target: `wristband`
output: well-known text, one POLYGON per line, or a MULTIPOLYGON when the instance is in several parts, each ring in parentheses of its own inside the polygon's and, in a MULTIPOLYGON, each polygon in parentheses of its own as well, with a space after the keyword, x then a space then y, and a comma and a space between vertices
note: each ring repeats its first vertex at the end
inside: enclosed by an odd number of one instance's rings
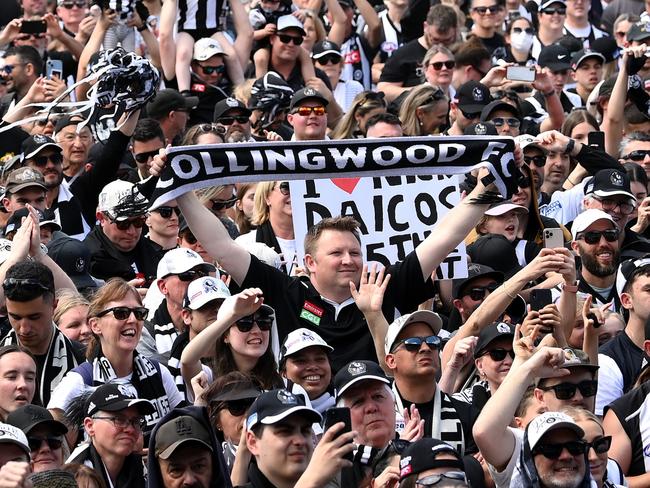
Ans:
POLYGON ((565 149, 564 154, 566 155, 570 155, 573 150, 575 146, 575 140, 570 138, 565 149))
POLYGON ((577 283, 572 285, 566 284, 563 285, 562 290, 571 293, 577 293, 578 291, 578 283, 576 282, 577 283))
POLYGON ((143 32, 144 30, 148 30, 148 27, 146 23, 147 22, 143 23, 141 27, 136 27, 136 30, 139 32, 143 32))

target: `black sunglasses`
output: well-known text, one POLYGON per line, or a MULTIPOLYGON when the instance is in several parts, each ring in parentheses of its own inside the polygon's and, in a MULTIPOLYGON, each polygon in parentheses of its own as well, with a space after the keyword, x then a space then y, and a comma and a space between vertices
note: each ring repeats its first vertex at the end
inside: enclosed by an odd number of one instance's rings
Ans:
POLYGON ((598 384, 597 380, 584 380, 577 384, 566 382, 551 386, 539 386, 540 390, 547 391, 553 390, 557 399, 560 400, 571 400, 575 395, 578 389, 583 397, 593 397, 597 392, 597 388, 598 384))
POLYGON ((147 317, 148 313, 148 309, 144 307, 134 307, 134 308, 123 306, 118 306, 107 309, 97 313, 96 317, 102 317, 110 313, 112 313, 115 319, 120 320, 127 320, 132 312, 136 320, 143 320, 147 317))
POLYGON ((289 182, 281 182, 278 187, 278 189, 282 195, 287 196, 290 194, 290 189, 289 182))
POLYGON ((573 456, 584 455, 587 451, 587 444, 583 441, 576 440, 564 443, 553 444, 551 443, 537 445, 533 450, 533 455, 541 454, 548 459, 558 459, 565 448, 573 456))
POLYGON ((304 38, 303 37, 299 37, 282 34, 278 34, 278 37, 282 43, 287 44, 291 43, 292 41, 295 46, 298 46, 302 44, 304 40, 304 38))
MULTIPOLYGON (((175 274, 180 281, 186 282, 190 282, 196 279, 208 276, 208 273, 201 269, 193 269, 180 273, 175 274)), ((185 239, 189 242, 187 238, 185 239)))
POLYGON ((535 31, 532 27, 523 28, 519 27, 513 27, 512 32, 515 33, 520 33, 524 32, 529 35, 534 35, 535 31))
POLYGON ((136 228, 136 229, 140 229, 145 226, 146 219, 143 215, 142 217, 120 221, 112 220, 112 224, 113 222, 119 230, 124 231, 128 230, 132 226, 136 228))
POLYGON ((648 156, 650 156, 650 150, 634 150, 620 158, 633 161, 638 161, 636 162, 642 161, 648 156))
POLYGON ((199 65, 201 68, 204 74, 208 75, 215 74, 222 74, 224 73, 226 69, 225 65, 213 66, 207 66, 199 65))
POLYGON ((455 66, 455 61, 451 60, 447 61, 441 62, 435 62, 429 63, 429 66, 432 66, 435 71, 439 71, 441 70, 443 66, 448 69, 450 70, 454 68, 455 66))
POLYGON ((216 409, 218 411, 226 409, 231 415, 236 417, 243 416, 248 410, 256 398, 246 398, 248 399, 230 400, 220 402, 216 409))
POLYGON ((197 243, 198 241, 196 237, 188 230, 186 230, 180 234, 182 238, 188 242, 188 244, 193 245, 197 243))
POLYGON ((517 128, 521 125, 521 121, 519 119, 512 117, 507 118, 501 117, 496 117, 491 120, 491 122, 493 122, 496 127, 501 127, 506 124, 510 127, 513 128, 517 128))
POLYGON ((226 208, 230 208, 234 206, 238 197, 234 196, 227 200, 211 200, 212 206, 212 210, 217 211, 222 210, 226 208))
POLYGON ((147 163, 148 160, 155 157, 159 152, 159 148, 158 150, 149 151, 140 153, 134 155, 134 159, 135 159, 137 163, 143 164, 147 163))
POLYGON ((261 331, 268 331, 272 329, 274 314, 261 310, 254 314, 243 317, 241 319, 237 320, 235 324, 239 331, 245 333, 250 332, 255 324, 257 324, 261 331))
POLYGON ((61 153, 56 153, 46 156, 35 156, 30 159, 36 167, 45 167, 50 160, 53 164, 57 165, 62 164, 63 158, 61 153))
POLYGON ((333 64, 338 64, 340 63, 342 58, 340 55, 332 54, 328 54, 323 56, 316 59, 317 62, 322 65, 333 64))
POLYGON ((485 292, 487 291, 490 293, 494 292, 499 286, 497 283, 492 283, 485 286, 480 287, 476 286, 466 290, 463 296, 470 296, 471 299, 475 301, 483 300, 485 297, 485 292))
POLYGON ((541 168, 545 166, 546 161, 546 157, 544 156, 524 156, 524 160, 526 164, 530 166, 532 164, 539 168, 541 168))
POLYGON ((43 438, 39 437, 28 437, 28 444, 31 451, 38 451, 41 447, 43 442, 46 442, 48 446, 51 450, 55 450, 61 448, 62 444, 62 439, 57 437, 47 437, 43 438))
POLYGON ((504 8, 500 5, 496 4, 493 5, 480 7, 476 7, 472 9, 472 10, 476 12, 480 15, 484 15, 486 14, 488 10, 492 13, 496 13, 501 11, 504 8))
POLYGON ((178 207, 165 206, 161 206, 151 211, 153 212, 157 212, 162 218, 167 219, 171 218, 172 214, 176 214, 177 218, 182 213, 178 207))
POLYGON ((399 346, 404 345, 404 348, 409 352, 416 352, 420 350, 422 344, 424 343, 431 349, 437 349, 440 347, 441 341, 440 337, 436 335, 430 335, 432 336, 421 337, 417 336, 403 339, 395 343, 391 349, 391 352, 394 352, 399 346))
POLYGON ((564 7, 553 7, 549 8, 545 8, 540 12, 543 13, 547 15, 551 15, 555 14, 564 15, 566 14, 566 8, 564 7))
POLYGON ((513 349, 508 349, 510 350, 497 348, 498 349, 493 349, 484 353, 482 356, 489 355, 491 359, 497 362, 503 361, 509 354, 511 359, 515 360, 515 353, 513 349))
POLYGON ((244 124, 248 122, 249 122, 249 117, 244 115, 237 115, 233 116, 225 116, 221 117, 216 121, 220 124, 229 126, 233 124, 235 121, 240 124, 244 124))
POLYGON ((616 242, 619 238, 621 232, 617 229, 609 229, 611 230, 597 231, 587 231, 579 234, 575 237, 579 240, 584 240, 588 244, 593 245, 599 243, 603 236, 607 242, 616 242))
POLYGON ((612 436, 605 436, 597 439, 587 444, 587 449, 593 448, 597 454, 603 454, 609 451, 611 444, 612 440, 612 436))

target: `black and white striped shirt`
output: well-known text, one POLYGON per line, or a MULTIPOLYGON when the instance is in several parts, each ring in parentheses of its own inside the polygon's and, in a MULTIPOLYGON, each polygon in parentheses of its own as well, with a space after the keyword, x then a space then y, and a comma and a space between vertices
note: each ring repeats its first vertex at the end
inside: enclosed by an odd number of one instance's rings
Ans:
POLYGON ((178 31, 196 30, 217 29, 219 26, 219 17, 223 4, 223 0, 179 0, 178 5, 178 31))

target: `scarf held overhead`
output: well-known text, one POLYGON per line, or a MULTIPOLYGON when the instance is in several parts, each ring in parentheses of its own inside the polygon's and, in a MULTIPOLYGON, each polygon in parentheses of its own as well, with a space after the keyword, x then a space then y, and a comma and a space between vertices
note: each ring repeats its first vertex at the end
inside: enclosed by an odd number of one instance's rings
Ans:
POLYGON ((515 167, 513 152, 515 143, 511 137, 439 137, 428 136, 396 138, 247 143, 171 147, 167 152, 167 163, 159 179, 153 198, 153 207, 159 206, 189 191, 217 185, 275 180, 306 180, 325 178, 435 174, 439 175, 464 174, 480 167, 487 167, 498 190, 504 198, 509 198, 517 189, 517 179, 521 173, 515 167))

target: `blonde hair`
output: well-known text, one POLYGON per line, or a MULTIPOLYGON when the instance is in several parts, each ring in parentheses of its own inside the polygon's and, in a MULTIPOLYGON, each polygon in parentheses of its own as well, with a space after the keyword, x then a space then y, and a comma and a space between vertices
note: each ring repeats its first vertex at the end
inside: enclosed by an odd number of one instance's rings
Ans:
POLYGON ((231 184, 227 185, 219 185, 208 187, 203 189, 195 190, 195 194, 196 196, 202 204, 205 204, 211 200, 222 191, 227 187, 234 187, 234 185, 231 184))
POLYGON ((427 111, 432 110, 437 103, 442 102, 449 104, 449 100, 438 86, 423 84, 412 89, 404 101, 401 107, 399 117, 402 120, 404 135, 412 136, 427 135, 422 133, 419 117, 418 119, 416 111, 419 107, 427 111), (440 98, 435 98, 439 91, 441 94, 440 98))
POLYGON ((439 53, 444 54, 450 58, 450 60, 455 60, 455 56, 454 56, 453 52, 443 45, 439 44, 433 44, 428 50, 425 54, 423 61, 423 65, 426 69, 429 64, 432 57, 439 53))
POLYGON ((87 299, 76 290, 68 289, 61 289, 56 292, 57 305, 54 311, 53 319, 54 323, 58 325, 62 316, 69 311, 77 307, 84 306, 89 307, 90 303, 87 299))
POLYGON ((233 97, 243 102, 247 107, 249 102, 249 101, 253 84, 255 81, 255 79, 251 78, 246 80, 238 85, 234 87, 232 94, 233 97))
POLYGON ((364 116, 374 110, 383 108, 385 110, 387 106, 383 97, 367 90, 356 95, 349 109, 341 119, 330 135, 330 139, 348 139, 354 137, 354 132, 359 129, 355 115, 364 116))
POLYGON ((270 215, 267 199, 275 187, 276 181, 258 182, 255 193, 253 213, 251 220, 251 223, 256 226, 262 225, 269 220, 270 215))

